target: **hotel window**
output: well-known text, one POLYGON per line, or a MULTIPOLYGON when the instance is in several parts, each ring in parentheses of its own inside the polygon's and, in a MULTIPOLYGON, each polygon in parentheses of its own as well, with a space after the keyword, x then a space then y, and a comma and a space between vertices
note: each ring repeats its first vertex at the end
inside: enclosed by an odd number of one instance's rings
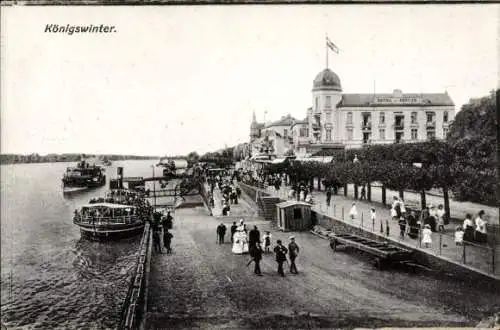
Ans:
POLYGON ((417 124, 417 112, 412 112, 411 115, 411 124, 417 124))
POLYGON ((385 129, 379 129, 379 135, 381 140, 385 140, 385 129))
POLYGON ((332 139, 332 130, 331 128, 327 128, 326 131, 326 139, 327 141, 331 141, 332 139))
POLYGON ((404 135, 404 132, 396 132, 395 135, 395 143, 402 143, 404 135))
POLYGON ((434 122, 434 114, 435 116, 434 112, 427 112, 427 122, 429 123, 434 122))
POLYGON ((411 129, 411 140, 417 140, 418 138, 418 130, 416 129, 411 129))
POLYGON ((288 130, 286 129, 284 129, 284 135, 283 133, 285 139, 286 138, 288 137, 288 130))
POLYGON ((443 138, 446 139, 448 134, 449 130, 448 128, 443 128, 443 138))
POLYGON ((309 135, 309 129, 307 126, 305 129, 305 137, 308 137, 309 135))
POLYGON ((353 130, 354 129, 350 128, 348 129, 347 130, 347 140, 352 140, 353 138, 353 130))
POLYGON ((434 130, 428 130, 427 133, 427 138, 428 140, 435 139, 436 135, 434 130))
POLYGON ((299 131, 299 136, 302 137, 307 136, 305 135, 305 131, 306 129, 304 128, 300 128, 299 131))
POLYGON ((363 135, 363 144, 369 144, 371 141, 371 133, 369 132, 364 132, 363 135))
POLYGON ((319 101, 319 97, 316 97, 315 100, 315 111, 318 111, 319 106, 318 105, 319 101))
POLYGON ((448 122, 448 113, 446 110, 443 114, 443 122, 446 123, 448 122))
POLYGON ((329 123, 330 123, 332 119, 331 112, 327 112, 325 115, 325 121, 329 123))
POLYGON ((331 96, 326 96, 325 101, 325 107, 327 108, 331 108, 331 96))
POLYGON ((369 113, 362 113, 362 125, 363 127, 367 127, 371 126, 371 114, 369 113))
POLYGON ((347 124, 352 124, 353 119, 353 115, 352 112, 348 112, 347 115, 347 124))
POLYGON ((385 114, 384 112, 380 112, 379 121, 380 124, 385 124, 385 114))

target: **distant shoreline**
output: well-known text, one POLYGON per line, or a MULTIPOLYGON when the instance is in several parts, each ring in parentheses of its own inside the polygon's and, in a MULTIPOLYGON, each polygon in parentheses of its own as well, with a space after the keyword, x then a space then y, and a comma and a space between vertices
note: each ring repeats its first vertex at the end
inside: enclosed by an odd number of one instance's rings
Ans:
MULTIPOLYGON (((44 163, 74 162, 77 162, 81 160, 83 154, 55 154, 43 155, 33 154, 29 155, 13 154, 0 154, 0 165, 21 164, 44 163)), ((124 155, 91 155, 85 154, 84 158, 97 158, 102 161, 107 160, 111 161, 136 160, 149 160, 162 158, 159 156, 146 156, 124 155)))

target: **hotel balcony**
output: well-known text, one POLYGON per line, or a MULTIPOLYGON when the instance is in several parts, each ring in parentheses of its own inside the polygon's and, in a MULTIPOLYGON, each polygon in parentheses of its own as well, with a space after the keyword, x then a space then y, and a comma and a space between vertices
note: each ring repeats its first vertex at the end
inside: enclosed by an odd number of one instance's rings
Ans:
POLYGON ((371 131, 372 127, 371 123, 362 123, 362 130, 365 131, 371 131))
POLYGON ((436 122, 427 122, 426 125, 427 128, 435 128, 436 126, 436 122))
POLYGON ((395 123, 393 126, 395 130, 404 130, 404 123, 395 123))

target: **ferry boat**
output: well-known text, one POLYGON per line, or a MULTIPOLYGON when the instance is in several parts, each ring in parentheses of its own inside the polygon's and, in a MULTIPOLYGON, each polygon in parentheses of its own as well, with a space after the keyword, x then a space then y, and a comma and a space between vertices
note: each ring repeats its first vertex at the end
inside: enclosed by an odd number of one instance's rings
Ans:
POLYGON ((104 166, 107 166, 108 167, 112 165, 112 163, 109 159, 105 158, 102 160, 104 166))
POLYGON ((104 168, 95 164, 91 165, 84 160, 83 160, 78 163, 76 167, 69 167, 67 168, 62 180, 63 184, 63 192, 65 193, 82 190, 94 187, 99 187, 105 185, 106 181, 106 177, 104 173, 104 168))
POLYGON ((113 240, 131 237, 139 235, 143 232, 146 221, 151 217, 153 209, 145 199, 131 191, 123 190, 113 190, 104 198, 93 199, 87 204, 82 206, 79 210, 75 210, 73 223, 80 227, 81 234, 83 238, 95 240, 113 240))

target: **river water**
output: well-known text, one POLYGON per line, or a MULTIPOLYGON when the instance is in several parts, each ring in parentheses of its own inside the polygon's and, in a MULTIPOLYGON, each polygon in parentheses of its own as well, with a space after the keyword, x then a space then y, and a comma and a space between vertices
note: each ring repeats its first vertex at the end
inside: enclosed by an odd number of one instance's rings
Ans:
MULTIPOLYGON (((24 327, 44 329, 65 328, 118 328, 122 305, 125 298, 137 256, 140 237, 109 243, 92 242, 80 238, 79 228, 72 223, 73 211, 80 206, 88 202, 90 198, 104 195, 109 185, 97 189, 62 196, 61 178, 66 168, 74 163, 32 164, 1 165, 1 311, 2 323, 9 328, 24 327)), ((107 180, 116 177, 116 166, 123 166, 125 176, 151 176, 154 160, 114 162, 112 166, 106 168, 107 180)))

